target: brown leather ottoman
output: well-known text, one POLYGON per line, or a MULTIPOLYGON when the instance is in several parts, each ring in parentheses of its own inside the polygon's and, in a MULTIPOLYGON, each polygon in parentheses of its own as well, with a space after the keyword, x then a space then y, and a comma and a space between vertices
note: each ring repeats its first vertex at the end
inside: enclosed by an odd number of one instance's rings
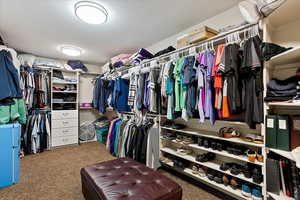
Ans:
POLYGON ((137 162, 127 158, 123 158, 121 159, 113 160, 85 167, 81 169, 82 189, 83 194, 87 200, 182 200, 182 189, 178 184, 161 174, 137 162))

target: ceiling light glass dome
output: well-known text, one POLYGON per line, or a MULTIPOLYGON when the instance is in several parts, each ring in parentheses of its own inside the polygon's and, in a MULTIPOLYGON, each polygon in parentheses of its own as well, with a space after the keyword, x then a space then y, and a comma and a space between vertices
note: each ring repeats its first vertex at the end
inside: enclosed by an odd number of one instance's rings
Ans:
POLYGON ((81 1, 75 4, 75 13, 78 18, 87 23, 92 24, 102 24, 106 22, 108 17, 108 14, 105 8, 101 5, 97 3, 89 1, 81 1))
POLYGON ((60 49, 62 53, 66 55, 75 57, 76 56, 80 56, 82 52, 82 50, 80 48, 72 46, 62 46, 60 49))

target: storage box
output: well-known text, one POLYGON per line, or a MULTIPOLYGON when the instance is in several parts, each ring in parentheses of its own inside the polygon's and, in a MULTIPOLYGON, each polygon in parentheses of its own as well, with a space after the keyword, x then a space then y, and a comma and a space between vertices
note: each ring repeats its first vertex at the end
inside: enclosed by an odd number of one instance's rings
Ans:
POLYGON ((213 29, 206 26, 204 26, 180 37, 177 40, 177 49, 182 48, 183 48, 192 44, 194 44, 204 40, 208 39, 217 35, 218 33, 217 31, 213 29))

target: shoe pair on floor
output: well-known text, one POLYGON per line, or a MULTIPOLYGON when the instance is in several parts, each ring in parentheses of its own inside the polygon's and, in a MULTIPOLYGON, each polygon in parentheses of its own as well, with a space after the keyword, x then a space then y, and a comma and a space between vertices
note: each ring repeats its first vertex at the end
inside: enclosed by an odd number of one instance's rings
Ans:
POLYGON ((253 200, 261 200, 263 199, 261 190, 257 188, 253 187, 255 188, 252 188, 248 185, 247 184, 243 184, 242 187, 242 195, 249 198, 252 197, 253 200))

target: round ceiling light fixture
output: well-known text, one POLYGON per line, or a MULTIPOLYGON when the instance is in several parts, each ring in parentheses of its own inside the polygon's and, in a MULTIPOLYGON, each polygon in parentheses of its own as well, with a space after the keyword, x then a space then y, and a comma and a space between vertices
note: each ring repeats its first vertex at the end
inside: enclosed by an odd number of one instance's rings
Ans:
POLYGON ((62 46, 60 49, 61 52, 66 55, 74 57, 79 56, 82 54, 82 50, 80 48, 68 45, 69 46, 62 46))
POLYGON ((89 1, 80 1, 75 4, 75 13, 78 18, 87 23, 92 24, 102 24, 106 22, 108 17, 108 13, 106 9, 101 5, 97 3, 89 1))

